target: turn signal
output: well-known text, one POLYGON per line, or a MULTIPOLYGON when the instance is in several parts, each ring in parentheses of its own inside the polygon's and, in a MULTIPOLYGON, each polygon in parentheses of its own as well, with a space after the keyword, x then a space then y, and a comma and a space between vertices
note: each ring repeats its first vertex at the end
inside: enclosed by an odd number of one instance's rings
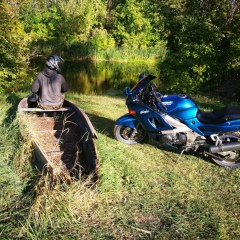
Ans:
POLYGON ((131 109, 128 110, 130 115, 135 115, 136 113, 136 111, 131 109))

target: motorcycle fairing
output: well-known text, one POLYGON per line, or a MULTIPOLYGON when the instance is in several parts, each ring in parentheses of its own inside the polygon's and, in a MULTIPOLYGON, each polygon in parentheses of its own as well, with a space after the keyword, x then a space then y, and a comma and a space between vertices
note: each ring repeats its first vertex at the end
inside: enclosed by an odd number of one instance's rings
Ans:
MULTIPOLYGON (((164 118, 164 117, 163 113, 155 111, 155 110, 148 106, 141 103, 135 95, 129 95, 126 101, 126 105, 127 105, 129 109, 133 110, 137 113, 134 115, 129 115, 132 117, 137 120, 137 123, 139 121, 145 130, 149 131, 157 131, 168 130, 172 129, 172 127, 164 118), (154 124, 153 120, 154 121, 156 122, 154 124)), ((124 126, 129 126, 130 128, 130 125, 126 125, 124 126)), ((126 121, 123 122, 126 124, 126 121)), ((124 124, 120 124, 118 125, 122 125, 124 124)))
MULTIPOLYGON (((188 95, 182 94, 178 94, 180 95, 167 95, 161 96, 161 102, 165 105, 167 109, 164 111, 171 116, 178 118, 182 120, 188 119, 196 117, 197 111, 198 113, 198 108, 194 101, 188 95)), ((157 105, 160 110, 161 108, 159 104, 158 103, 157 105)))
POLYGON ((137 108, 130 108, 133 109, 136 111, 136 115, 133 116, 142 124, 142 125, 146 130, 150 132, 153 131, 157 131, 170 130, 174 128, 165 120, 164 114, 155 111, 151 108, 147 106, 143 106, 145 107, 137 108))
POLYGON ((194 131, 201 135, 206 136, 218 133, 221 133, 235 131, 239 131, 240 129, 240 119, 236 120, 233 120, 218 124, 213 124, 215 123, 209 124, 201 124, 197 118, 191 118, 193 119, 188 119, 184 121, 188 126, 190 128, 194 131))
POLYGON ((150 132, 153 131, 158 131, 169 130, 173 129, 171 125, 168 124, 164 117, 164 116, 159 113, 157 113, 153 110, 151 108, 145 107, 140 109, 138 108, 131 108, 131 109, 136 111, 136 115, 126 114, 121 117, 117 119, 116 124, 119 125, 127 126, 131 128, 136 128, 137 125, 140 121, 143 128, 150 132))
POLYGON ((125 89, 125 93, 128 97, 126 103, 129 109, 134 109, 137 115, 132 115, 128 114, 117 120, 117 124, 128 126, 135 129, 137 123, 141 122, 141 124, 148 132, 159 131, 166 131, 175 129, 175 126, 168 122, 165 118, 166 114, 184 123, 191 129, 200 135, 205 136, 217 133, 240 130, 240 107, 236 106, 231 106, 217 111, 209 112, 205 112, 199 109, 197 105, 190 96, 183 94, 179 94, 165 95, 161 96, 161 102, 165 105, 167 109, 162 108, 159 103, 155 103, 159 111, 157 111, 143 104, 138 99, 136 95, 156 77, 151 75, 148 75, 140 80, 132 89, 125 89))
POLYGON ((126 114, 121 117, 117 119, 116 124, 118 125, 127 126, 134 129, 137 126, 138 122, 133 116, 127 113, 128 114, 126 114))
MULTIPOLYGON (((240 130, 240 106, 227 106, 219 110, 210 112, 205 112, 199 109, 193 100, 187 95, 165 95, 160 98, 162 102, 167 108, 166 113, 171 116, 177 118, 181 121, 187 124, 188 127, 199 134, 205 136, 217 133, 232 131, 240 130)), ((157 105, 160 110, 160 107, 157 103, 157 105)))

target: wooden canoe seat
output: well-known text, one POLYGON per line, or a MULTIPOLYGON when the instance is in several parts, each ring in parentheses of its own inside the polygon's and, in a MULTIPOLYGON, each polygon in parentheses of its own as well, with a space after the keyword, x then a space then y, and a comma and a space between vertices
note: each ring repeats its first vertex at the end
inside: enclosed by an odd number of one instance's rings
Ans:
POLYGON ((70 111, 73 109, 69 107, 62 107, 62 108, 55 110, 44 110, 40 108, 21 108, 20 110, 24 112, 65 112, 70 111))

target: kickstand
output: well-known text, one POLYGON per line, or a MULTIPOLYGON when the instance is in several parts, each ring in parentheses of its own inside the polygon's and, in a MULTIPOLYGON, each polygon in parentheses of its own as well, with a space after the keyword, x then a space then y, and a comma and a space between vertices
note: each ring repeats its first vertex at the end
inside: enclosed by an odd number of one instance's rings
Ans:
POLYGON ((180 155, 177 160, 176 162, 178 162, 179 159, 180 161, 180 159, 183 154, 185 150, 186 149, 183 149, 180 154, 180 155))

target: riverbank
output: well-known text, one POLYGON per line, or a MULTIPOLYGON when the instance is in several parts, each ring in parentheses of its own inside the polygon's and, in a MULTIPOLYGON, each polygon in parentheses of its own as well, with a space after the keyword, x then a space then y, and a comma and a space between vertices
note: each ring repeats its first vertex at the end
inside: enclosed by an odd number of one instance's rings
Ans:
MULTIPOLYGON (((0 95, 1 126, 0 133, 1 152, 0 157, 0 183, 2 190, 0 201, 0 231, 2 239, 58 239, 101 239, 178 239, 235 239, 240 237, 238 205, 240 194, 238 187, 240 169, 233 170, 222 168, 201 157, 184 154, 179 160, 179 154, 167 151, 154 142, 148 144, 129 146, 116 141, 113 136, 114 122, 118 117, 127 112, 124 96, 118 91, 110 91, 105 95, 84 95, 67 93, 66 98, 72 101, 80 107, 87 113, 95 128, 99 137, 96 142, 100 160, 100 181, 97 190, 89 190, 84 183, 77 182, 70 186, 62 186, 51 192, 44 184, 44 180, 31 164, 31 150, 26 142, 23 142, 19 133, 17 121, 15 121, 17 105, 20 100, 26 93, 0 95)), ((202 109, 212 110, 226 105, 226 100, 218 100, 199 95, 193 97, 202 109)))
POLYGON ((56 54, 62 56, 65 60, 72 61, 86 61, 86 60, 94 62, 104 61, 117 62, 144 63, 151 64, 155 64, 162 61, 165 58, 167 49, 164 44, 155 47, 141 48, 143 49, 128 47, 118 47, 107 48, 103 50, 90 47, 88 43, 71 44, 67 46, 62 44, 57 41, 50 41, 46 42, 44 41, 40 41, 33 45, 30 51, 30 55, 35 57, 44 58, 52 54, 56 54))

